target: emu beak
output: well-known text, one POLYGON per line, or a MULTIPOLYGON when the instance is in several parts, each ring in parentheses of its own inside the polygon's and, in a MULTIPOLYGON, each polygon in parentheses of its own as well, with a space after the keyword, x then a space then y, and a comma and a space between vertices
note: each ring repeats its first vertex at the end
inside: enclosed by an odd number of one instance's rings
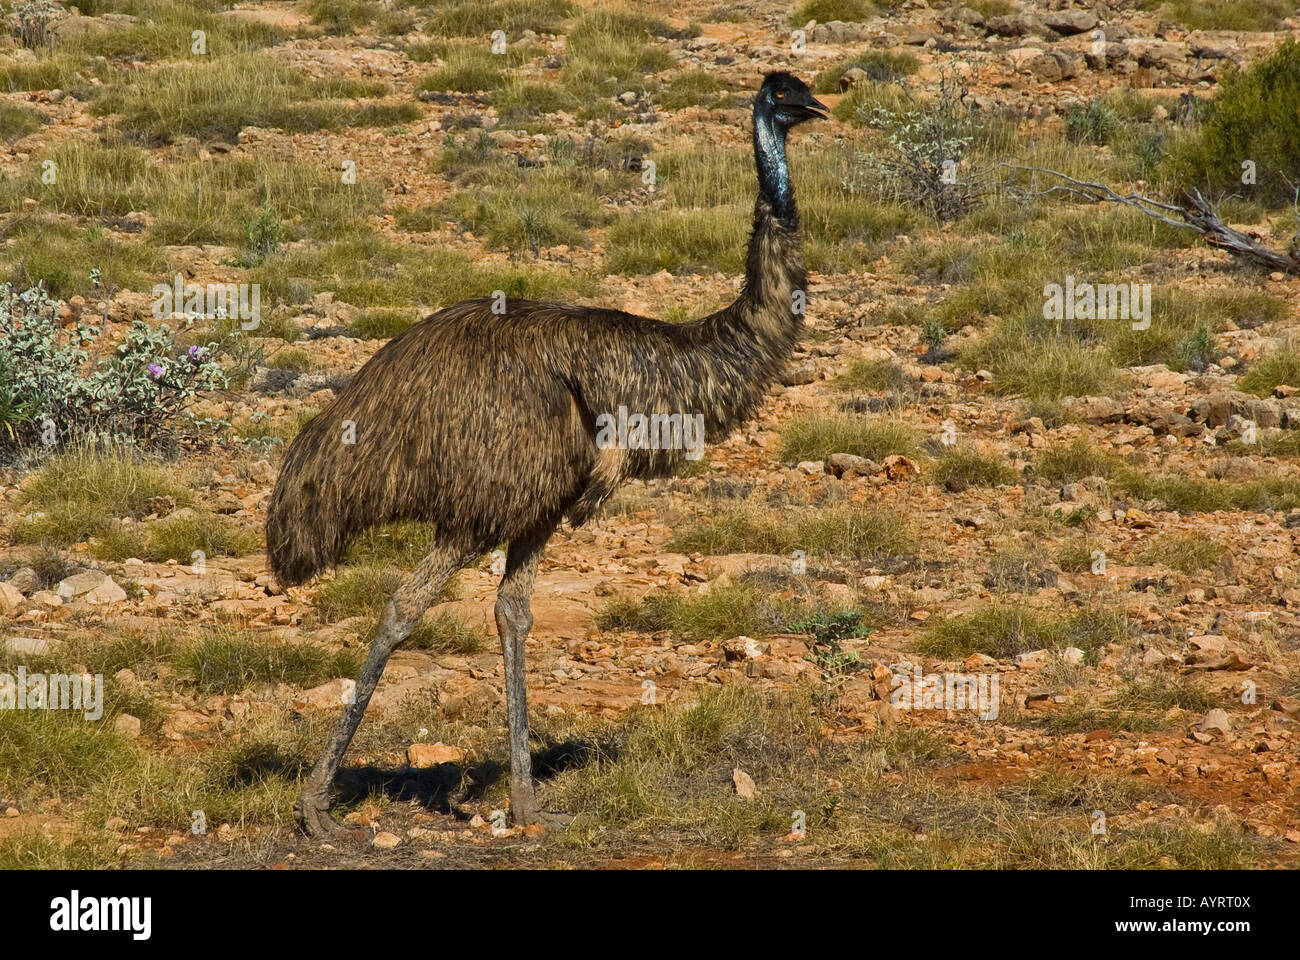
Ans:
POLYGON ((810 119, 818 119, 823 120, 828 118, 829 114, 829 108, 815 98, 810 98, 810 102, 803 108, 808 115, 810 119))

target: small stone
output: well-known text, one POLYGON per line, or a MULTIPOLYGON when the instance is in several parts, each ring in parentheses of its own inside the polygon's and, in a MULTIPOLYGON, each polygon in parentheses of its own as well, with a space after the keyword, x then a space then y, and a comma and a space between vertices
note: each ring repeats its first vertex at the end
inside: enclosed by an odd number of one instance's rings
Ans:
POLYGON ((892 481, 901 481, 911 476, 920 476, 920 468, 916 461, 902 455, 894 454, 885 457, 882 463, 882 468, 888 478, 892 481))
POLYGON ((1083 663, 1085 656, 1084 650, 1071 646, 1064 649, 1062 653, 1062 658, 1066 664, 1073 665, 1079 665, 1083 663))
POLYGON ((140 719, 127 713, 117 715, 114 721, 114 727, 115 731, 130 738, 137 738, 141 735, 142 723, 140 719))
POLYGON ((34 569, 30 567, 22 567, 8 579, 8 585, 25 595, 33 592, 39 588, 40 578, 34 569))
POLYGON ((0 583, 0 614, 7 614, 16 610, 25 600, 24 594, 10 583, 0 583))
POLYGON ((761 643, 753 638, 742 635, 726 640, 721 645, 727 660, 737 661, 753 659, 765 655, 770 649, 770 644, 761 643))
POLYGON ((881 465, 870 459, 846 453, 834 453, 829 456, 825 462, 825 472, 841 479, 851 479, 857 477, 868 477, 873 476, 881 471, 881 465))
POLYGON ((465 760, 466 752, 461 748, 440 743, 428 744, 418 743, 410 745, 407 752, 408 762, 412 767, 423 769, 432 767, 445 763, 460 764, 465 760))
POLYGON ((124 589, 120 586, 110 577, 105 577, 100 584, 83 594, 81 598, 84 602, 95 605, 100 605, 120 602, 127 599, 127 595, 124 589))
POLYGON ((8 652, 25 656, 42 656, 48 654, 50 650, 50 642, 44 638, 36 637, 10 637, 3 642, 3 648, 8 652))
POLYGON ((752 799, 756 796, 757 792, 755 783, 751 776, 738 767, 733 769, 732 779, 737 795, 742 799, 747 800, 752 799))
POLYGON ((64 600, 71 600, 82 596, 100 585, 109 576, 102 570, 88 570, 66 578, 58 583, 56 590, 59 597, 64 600))
POLYGON ((1018 654, 1016 658, 1018 664, 1021 669, 1033 670, 1043 668, 1050 660, 1050 655, 1046 649, 1039 649, 1018 654))
POLYGON ((383 831, 378 833, 372 838, 371 845, 379 849, 392 849, 401 844, 401 838, 397 835, 390 832, 383 831))
POLYGON ((1202 734, 1225 736, 1229 733, 1231 728, 1229 716, 1223 708, 1213 708, 1206 713, 1198 728, 1202 734))

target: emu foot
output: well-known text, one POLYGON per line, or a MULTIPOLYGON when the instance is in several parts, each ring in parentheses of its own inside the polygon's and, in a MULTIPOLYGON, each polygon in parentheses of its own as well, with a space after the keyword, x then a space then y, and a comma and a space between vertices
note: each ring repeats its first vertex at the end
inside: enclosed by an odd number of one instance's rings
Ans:
POLYGON ((302 792, 295 802, 293 812, 296 823, 309 838, 325 838, 344 832, 346 828, 330 814, 328 798, 312 793, 302 792))
POLYGON ((518 806, 512 803, 511 808, 513 824, 520 827, 540 827, 545 831, 562 829, 568 827, 574 820, 573 816, 564 813, 540 810, 533 804, 518 806))

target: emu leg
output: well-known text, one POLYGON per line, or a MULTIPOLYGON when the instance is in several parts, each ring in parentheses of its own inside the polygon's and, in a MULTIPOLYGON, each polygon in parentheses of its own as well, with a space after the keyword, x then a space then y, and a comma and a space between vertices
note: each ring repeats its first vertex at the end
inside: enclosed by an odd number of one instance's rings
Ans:
POLYGON ((512 541, 509 545, 506 570, 499 588, 495 616, 502 644, 505 669, 510 750, 510 785, 511 815, 515 825, 524 826, 539 823, 550 826, 564 824, 569 818, 540 811, 536 803, 528 741, 525 654, 526 639, 533 623, 530 601, 541 554, 550 533, 546 535, 512 541))
POLYGON ((436 548, 420 563, 387 604, 364 665, 357 680, 353 698, 347 704, 331 738, 304 784, 294 806, 295 820, 310 837, 338 832, 343 827, 329 814, 329 793, 342 758, 359 725, 389 657, 408 636, 453 573, 472 560, 474 555, 444 548, 436 548))

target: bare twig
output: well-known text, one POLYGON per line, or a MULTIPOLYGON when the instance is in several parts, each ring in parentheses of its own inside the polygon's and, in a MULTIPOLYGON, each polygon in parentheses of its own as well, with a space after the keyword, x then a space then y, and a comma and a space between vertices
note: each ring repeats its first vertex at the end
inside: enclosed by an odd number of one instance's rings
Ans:
POLYGON ((1181 192, 1181 204, 1162 202, 1134 192, 1120 194, 1105 184, 1080 180, 1052 169, 1001 163, 1000 167, 1058 178, 1065 182, 1039 190, 1017 191, 1022 198, 1035 198, 1061 192, 1095 203, 1111 202, 1133 207, 1152 219, 1179 229, 1193 229, 1202 235, 1208 244, 1272 270, 1300 275, 1300 234, 1293 238, 1286 253, 1280 253, 1268 247, 1257 238, 1230 227, 1215 213, 1207 200, 1195 187, 1181 192))

